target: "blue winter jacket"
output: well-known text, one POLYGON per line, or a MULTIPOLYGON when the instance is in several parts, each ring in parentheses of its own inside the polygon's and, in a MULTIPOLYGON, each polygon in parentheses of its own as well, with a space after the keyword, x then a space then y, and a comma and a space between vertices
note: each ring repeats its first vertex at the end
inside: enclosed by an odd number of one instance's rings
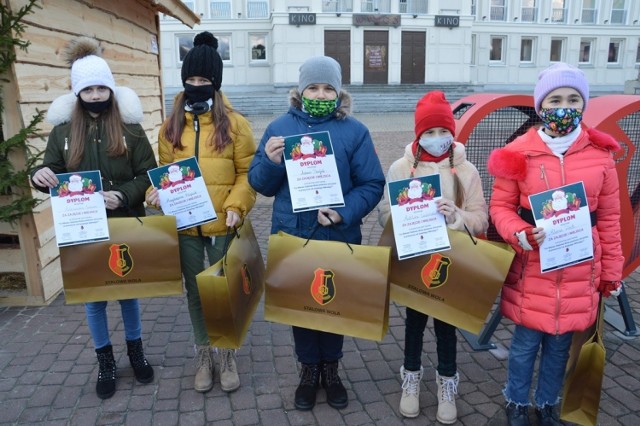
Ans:
POLYGON ((340 95, 340 105, 334 113, 325 117, 312 117, 300 109, 299 95, 292 97, 290 111, 271 122, 266 129, 249 170, 249 183, 259 193, 268 197, 274 196, 271 233, 275 233, 280 230, 302 238, 309 238, 317 224, 317 210, 293 213, 285 165, 283 160, 280 164, 273 163, 265 153, 265 144, 271 136, 287 136, 313 132, 329 131, 346 206, 334 208, 342 217, 342 222, 330 227, 320 227, 313 235, 313 239, 343 241, 360 245, 362 238, 360 227, 363 219, 378 203, 382 196, 385 183, 385 178, 368 129, 359 121, 348 115, 350 104, 350 96, 343 90, 340 95))

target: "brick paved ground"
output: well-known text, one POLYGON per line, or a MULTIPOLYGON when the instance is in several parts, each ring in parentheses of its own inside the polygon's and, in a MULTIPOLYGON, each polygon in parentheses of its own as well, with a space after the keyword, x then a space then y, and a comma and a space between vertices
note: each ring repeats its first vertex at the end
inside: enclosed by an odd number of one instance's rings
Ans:
MULTIPOLYGON (((155 368, 156 378, 152 384, 142 385, 134 382, 124 346, 123 326, 117 303, 109 303, 109 316, 119 375, 115 397, 104 401, 97 398, 94 391, 97 365, 82 306, 65 305, 62 294, 50 306, 38 308, 0 308, 0 424, 59 425, 121 424, 138 426, 149 425, 371 425, 434 424, 437 405, 434 380, 435 350, 431 321, 426 329, 423 362, 425 373, 421 394, 422 414, 415 420, 403 419, 398 412, 404 329, 404 310, 391 303, 389 333, 380 343, 346 337, 341 373, 349 394, 349 407, 338 412, 327 405, 324 392, 320 390, 317 407, 311 412, 296 411, 293 405, 293 395, 298 382, 290 327, 263 321, 262 305, 256 315, 245 344, 237 354, 242 386, 236 393, 224 394, 217 383, 211 392, 202 395, 193 391, 193 344, 185 297, 172 297, 141 300, 144 342, 149 360, 155 368)), ((513 325, 504 318, 491 339, 497 349, 490 351, 473 351, 463 336, 459 337, 459 425, 505 424, 501 391, 506 375, 506 355, 513 325)), ((605 339, 607 358, 599 421, 603 425, 640 425, 640 338, 626 338, 607 323, 605 339)), ((358 117, 370 126, 385 171, 412 136, 412 118, 410 114, 390 114, 383 116, 363 115, 358 117)), ((264 255, 269 231, 271 200, 260 197, 251 216, 264 255)), ((636 321, 640 323, 640 274, 637 270, 628 280, 627 290, 636 321)), ((381 230, 373 214, 364 223, 365 243, 376 244, 381 230)), ((258 138, 271 117, 251 117, 258 138)), ((618 309, 614 299, 607 304, 611 313, 618 309)))

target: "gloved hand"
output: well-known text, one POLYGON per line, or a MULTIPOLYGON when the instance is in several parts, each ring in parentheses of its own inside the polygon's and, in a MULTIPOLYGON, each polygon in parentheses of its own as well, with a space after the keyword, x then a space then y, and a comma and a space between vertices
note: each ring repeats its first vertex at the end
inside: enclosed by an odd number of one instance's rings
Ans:
POLYGON ((524 250, 531 250, 538 249, 539 245, 535 237, 537 235, 532 231, 534 231, 534 227, 528 227, 514 234, 518 238, 519 244, 524 250))
POLYGON ((619 296, 622 290, 622 281, 605 281, 601 280, 597 290, 602 293, 603 297, 606 297, 615 296, 615 297, 619 296))

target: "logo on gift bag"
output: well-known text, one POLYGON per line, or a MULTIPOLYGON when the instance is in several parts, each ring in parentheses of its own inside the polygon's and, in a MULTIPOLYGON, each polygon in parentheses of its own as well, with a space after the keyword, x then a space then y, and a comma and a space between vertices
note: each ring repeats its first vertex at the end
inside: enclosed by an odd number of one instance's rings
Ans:
POLYGON ((250 295, 252 291, 252 281, 250 272, 248 268, 247 264, 243 264, 241 271, 242 285, 243 291, 246 295, 250 295))
POLYGON ((317 268, 314 272, 314 278, 311 284, 311 295, 318 304, 325 305, 332 301, 335 297, 336 291, 334 280, 334 272, 330 270, 325 270, 321 268, 317 268))
POLYGON ((426 287, 432 289, 437 288, 446 283, 448 276, 448 270, 451 263, 451 259, 438 253, 434 253, 430 257, 428 262, 423 267, 421 271, 421 279, 426 287))
POLYGON ((129 251, 129 246, 126 244, 113 244, 110 246, 109 269, 117 275, 121 277, 125 276, 131 272, 133 268, 133 259, 129 251))

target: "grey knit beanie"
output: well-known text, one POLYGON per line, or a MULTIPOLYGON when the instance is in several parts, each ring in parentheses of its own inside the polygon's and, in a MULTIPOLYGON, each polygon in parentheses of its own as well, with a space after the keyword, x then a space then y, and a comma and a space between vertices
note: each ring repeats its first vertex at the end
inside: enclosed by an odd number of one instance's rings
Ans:
POLYGON ((300 67, 299 72, 299 81, 298 90, 300 94, 311 84, 326 84, 331 85, 340 95, 341 87, 341 65, 334 59, 327 56, 318 56, 307 59, 300 67))

